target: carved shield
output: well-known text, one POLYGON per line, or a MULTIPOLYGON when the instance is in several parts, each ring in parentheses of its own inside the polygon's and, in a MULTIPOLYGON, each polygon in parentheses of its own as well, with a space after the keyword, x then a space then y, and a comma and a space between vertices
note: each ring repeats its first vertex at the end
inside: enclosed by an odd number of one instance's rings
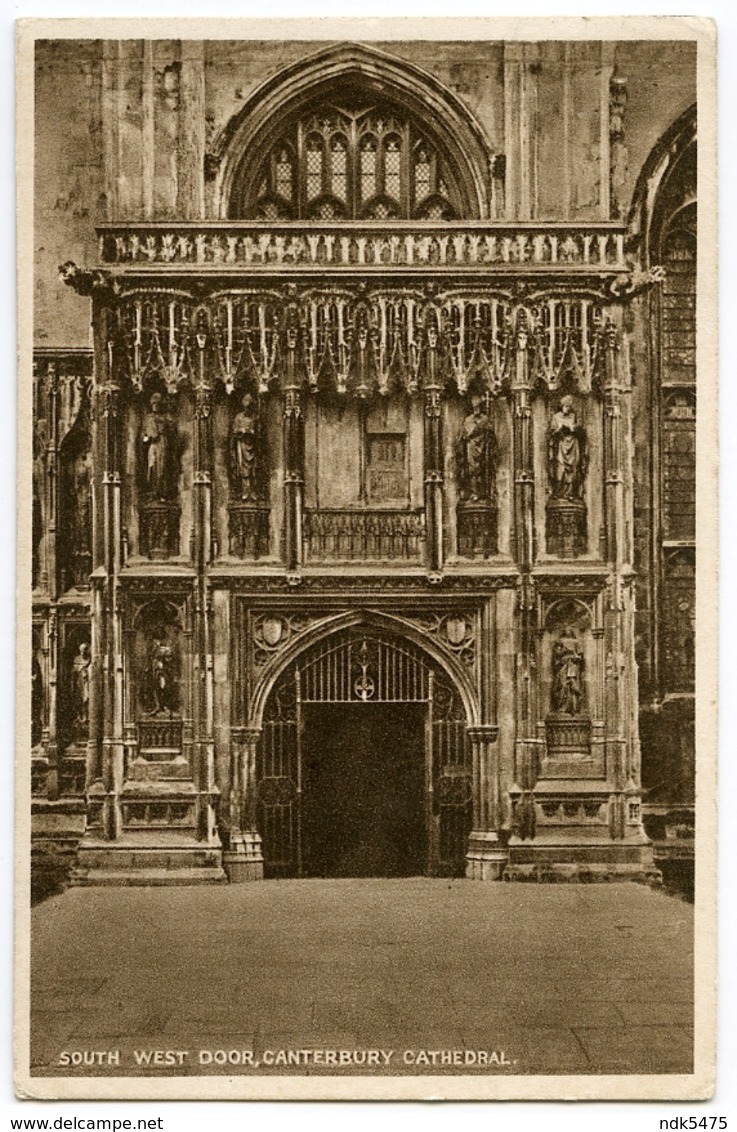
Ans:
POLYGON ((266 618, 262 625, 262 635, 265 642, 269 647, 275 647, 280 641, 282 637, 284 628, 283 623, 279 618, 266 618))
POLYGON ((466 621, 463 617, 453 616, 448 618, 446 625, 446 634, 449 642, 453 645, 457 646, 461 644, 467 636, 468 630, 468 626, 466 621))

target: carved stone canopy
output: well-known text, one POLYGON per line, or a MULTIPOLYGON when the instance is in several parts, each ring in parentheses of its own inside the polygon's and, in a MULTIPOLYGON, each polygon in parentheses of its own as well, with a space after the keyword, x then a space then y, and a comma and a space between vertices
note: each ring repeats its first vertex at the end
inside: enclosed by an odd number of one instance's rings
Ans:
POLYGON ((482 393, 493 398, 509 390, 519 374, 518 360, 522 355, 530 385, 556 391, 566 385, 583 394, 597 387, 605 342, 606 320, 601 298, 589 293, 538 292, 522 298, 508 290, 472 288, 342 286, 298 289, 293 286, 214 291, 204 297, 177 288, 149 287, 127 292, 117 301, 110 355, 117 380, 128 380, 137 391, 156 382, 170 391, 217 379, 229 394, 237 389, 264 393, 281 387, 364 399, 399 392, 413 395, 428 390, 482 393))

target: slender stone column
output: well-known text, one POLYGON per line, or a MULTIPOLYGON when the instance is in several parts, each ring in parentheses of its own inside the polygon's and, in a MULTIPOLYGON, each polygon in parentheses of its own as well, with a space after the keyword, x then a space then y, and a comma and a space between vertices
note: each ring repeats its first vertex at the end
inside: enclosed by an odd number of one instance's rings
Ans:
POLYGON ((442 410, 438 352, 438 335, 434 327, 428 330, 427 359, 427 369, 424 382, 425 418, 425 435, 424 439, 427 566, 431 575, 438 575, 443 566, 443 455, 441 414, 442 410))
POLYGON ((230 804, 231 828, 229 849, 223 854, 223 864, 231 883, 242 883, 253 880, 263 879, 263 857, 261 837, 256 828, 257 809, 256 784, 256 764, 257 746, 261 733, 259 728, 233 728, 231 732, 230 804))
POLYGON ((606 555, 610 574, 605 622, 605 743, 608 779, 610 784, 610 831, 612 838, 648 843, 641 822, 639 763, 637 749, 637 721, 630 705, 637 701, 636 668, 634 653, 634 606, 627 563, 631 561, 631 531, 627 522, 627 486, 631 479, 626 426, 629 390, 627 369, 621 357, 619 327, 613 319, 609 319, 604 330, 604 423, 603 450, 604 454, 606 555))
POLYGON ((103 462, 102 491, 102 564, 104 571, 104 586, 102 596, 102 631, 100 635, 102 670, 102 748, 103 832, 108 839, 115 840, 119 835, 121 823, 119 797, 124 771, 122 629, 119 599, 119 576, 122 542, 121 534, 120 413, 121 390, 115 378, 113 362, 114 352, 109 332, 110 311, 97 311, 99 371, 101 375, 101 411, 98 423, 103 462))
POLYGON ((213 660, 211 623, 212 611, 208 572, 212 555, 212 390, 206 367, 207 334, 199 327, 196 337, 198 351, 198 375, 195 390, 194 431, 194 557, 197 574, 196 628, 195 635, 196 666, 202 676, 197 682, 195 710, 195 746, 196 758, 195 777, 198 793, 197 836, 200 840, 211 842, 217 839, 213 803, 215 794, 213 690, 213 660))
POLYGON ((298 350, 299 342, 299 313, 296 306, 289 305, 287 312, 287 321, 285 339, 284 407, 283 411, 284 427, 285 538, 286 571, 293 574, 300 570, 303 556, 302 529, 304 482, 304 421, 302 401, 302 384, 299 366, 298 350))
POLYGON ((515 490, 514 505, 515 555, 520 572, 517 598, 516 705, 515 783, 513 794, 517 796, 516 823, 526 837, 534 834, 534 807, 532 793, 535 783, 536 752, 539 748, 536 725, 537 715, 537 676, 535 666, 536 603, 532 569, 535 558, 535 497, 530 372, 528 352, 529 329, 526 314, 520 312, 516 328, 516 346, 512 385, 514 421, 514 468, 515 490))
POLYGON ((500 817, 500 792, 498 754, 496 746, 498 726, 488 724, 468 728, 468 736, 472 746, 473 825, 466 857, 466 875, 469 879, 488 880, 500 880, 507 860, 507 851, 500 845, 498 833, 500 817))

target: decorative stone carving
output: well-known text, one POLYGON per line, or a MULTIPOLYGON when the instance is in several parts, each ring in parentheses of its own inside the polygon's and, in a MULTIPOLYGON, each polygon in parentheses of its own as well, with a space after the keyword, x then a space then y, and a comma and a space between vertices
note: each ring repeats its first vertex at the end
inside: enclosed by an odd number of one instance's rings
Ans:
MULTIPOLYGON (((203 299, 201 295, 153 289, 144 299, 140 290, 120 298, 120 358, 134 388, 139 391, 154 381, 173 395, 183 382, 197 383, 199 356, 231 393, 238 385, 264 394, 280 379, 284 389, 306 389, 364 398, 401 389, 412 395, 440 378, 443 389, 453 383, 462 395, 470 389, 495 396, 512 380, 514 349, 513 325, 525 323, 534 378, 553 393, 569 380, 582 394, 592 390, 600 360, 602 290, 599 280, 583 294, 541 293, 539 287, 527 299, 528 284, 516 279, 513 298, 508 287, 496 284, 444 291, 432 281, 423 287, 369 288, 364 284, 297 291, 293 285, 280 293, 270 289, 231 290, 203 299), (197 330, 203 319, 213 330, 207 337, 197 330)), ((631 279, 622 274, 623 286, 631 279)))
MULTIPOLYGON (((625 267, 623 231, 612 231, 609 225, 588 224, 565 229, 541 226, 524 231, 498 226, 448 232, 447 226, 423 225, 422 231, 399 223, 391 235, 355 224, 341 233, 333 226, 322 228, 312 222, 310 233, 297 233, 285 226, 242 223, 198 230, 195 225, 175 225, 166 230, 136 226, 106 225, 100 228, 102 257, 105 264, 216 264, 245 267, 268 264, 309 269, 372 266, 427 269, 450 266, 474 267, 525 264, 555 268, 562 264, 571 267, 608 269, 625 267)), ((107 282, 104 273, 83 273, 73 264, 66 264, 59 270, 70 285, 88 288, 107 282)))
POLYGON ((473 670, 476 663, 477 651, 477 619, 474 610, 461 609, 448 614, 433 614, 429 615, 401 614, 402 619, 411 623, 425 633, 432 636, 440 645, 458 658, 465 667, 473 670))
POLYGON ((274 613, 254 612, 251 616, 251 631, 249 635, 253 645, 253 663, 256 668, 261 667, 293 641, 295 637, 302 633, 317 621, 320 617, 303 614, 278 615, 274 613))
POLYGON ((268 507, 260 506, 256 504, 231 504, 229 511, 229 546, 230 554, 241 559, 255 560, 267 556, 269 552, 269 519, 270 513, 268 507))
POLYGON ((546 540, 548 553, 564 558, 574 557, 587 553, 587 514, 583 494, 583 490, 588 463, 587 437, 584 428, 578 422, 572 396, 566 395, 561 398, 558 410, 552 415, 548 433, 548 473, 551 493, 546 507, 546 540))

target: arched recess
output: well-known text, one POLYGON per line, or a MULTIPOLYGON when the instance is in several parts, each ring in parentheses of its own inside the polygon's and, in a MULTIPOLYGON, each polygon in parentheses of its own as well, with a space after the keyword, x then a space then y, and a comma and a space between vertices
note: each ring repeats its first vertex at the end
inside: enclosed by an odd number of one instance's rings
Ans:
POLYGON ((644 318, 641 379, 635 386, 636 447, 647 456, 647 467, 641 462, 635 477, 635 565, 638 575, 637 624, 640 701, 640 729, 646 829, 656 840, 664 839, 663 806, 689 806, 693 799, 693 707, 694 673, 693 636, 695 603, 696 415, 697 116, 693 106, 674 122, 655 146, 638 179, 629 219, 632 245, 643 269, 662 265, 665 280, 640 298, 634 309, 644 318))
POLYGON ((638 177, 628 218, 630 244, 644 270, 661 262, 662 242, 669 221, 677 211, 696 205, 696 166, 697 112, 694 104, 676 120, 655 144, 638 177))
POLYGON ((255 819, 262 840, 266 875, 463 875, 473 814, 473 756, 468 727, 476 715, 475 699, 467 679, 435 648, 428 648, 422 636, 401 620, 369 611, 332 617, 319 624, 265 675, 256 696, 260 735, 255 764, 255 819))
POLYGON ((459 98, 423 69, 363 44, 337 44, 319 51, 313 56, 283 69, 256 89, 239 112, 227 124, 213 145, 212 157, 217 166, 215 190, 216 211, 223 218, 236 218, 238 180, 244 168, 260 164, 286 121, 333 93, 338 86, 395 105, 422 125, 447 156, 458 185, 462 219, 482 219, 489 215, 489 165, 491 150, 478 122, 459 98))

